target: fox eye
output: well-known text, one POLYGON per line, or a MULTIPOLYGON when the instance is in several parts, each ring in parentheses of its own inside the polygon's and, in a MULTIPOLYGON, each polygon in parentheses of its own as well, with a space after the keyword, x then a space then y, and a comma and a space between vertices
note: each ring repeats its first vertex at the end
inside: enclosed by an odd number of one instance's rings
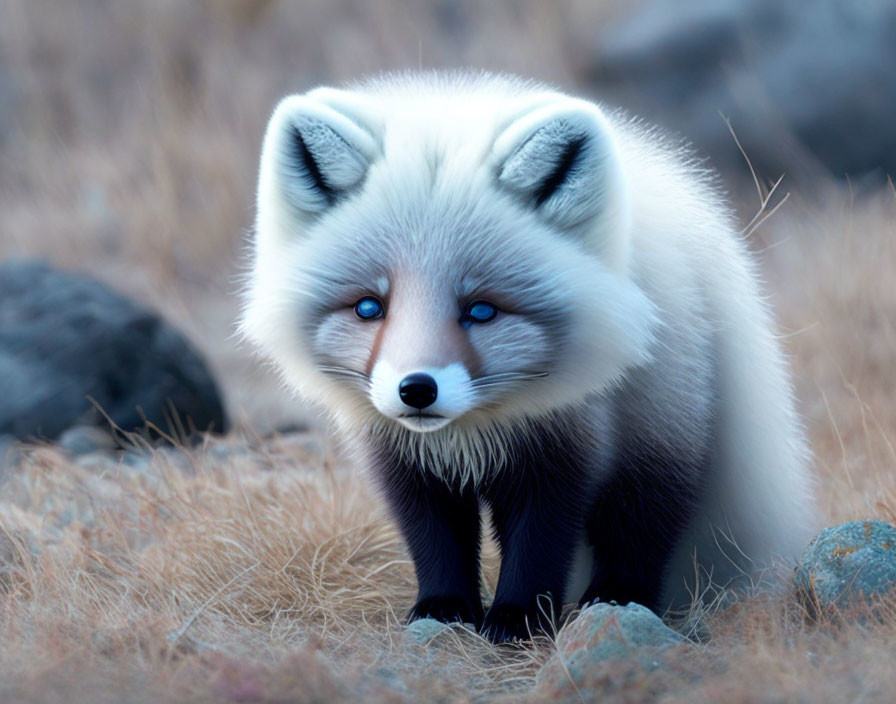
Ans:
POLYGON ((382 303, 378 298, 371 296, 366 296, 359 299, 354 306, 354 311, 359 318, 366 321, 382 318, 384 315, 384 307, 382 303))
POLYGON ((485 323, 494 319, 498 311, 497 307, 488 301, 478 299, 469 303, 466 307, 461 318, 461 323, 485 323))

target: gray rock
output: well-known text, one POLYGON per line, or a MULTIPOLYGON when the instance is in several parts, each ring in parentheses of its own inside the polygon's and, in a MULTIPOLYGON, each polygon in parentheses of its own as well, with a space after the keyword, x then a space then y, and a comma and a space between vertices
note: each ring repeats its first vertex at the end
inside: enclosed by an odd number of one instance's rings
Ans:
POLYGON ((0 482, 4 479, 7 470, 15 466, 22 459, 22 453, 17 439, 11 435, 5 434, 0 434, 0 482))
POLYGON ((17 77, 13 71, 5 69, 0 71, 0 147, 8 148, 8 141, 13 132, 14 118, 22 108, 21 101, 21 91, 19 86, 16 82, 17 77))
POLYGON ((135 471, 137 473, 145 473, 149 468, 153 461, 153 455, 151 452, 139 449, 129 450, 122 453, 120 458, 120 462, 122 466, 135 471))
POLYGON ((896 526, 876 520, 850 522, 824 529, 810 545, 798 568, 795 581, 798 594, 815 615, 874 602, 880 597, 896 595, 896 526))
POLYGON ((120 464, 120 452, 97 451, 78 455, 74 460, 77 465, 98 474, 117 469, 120 464))
POLYGON ((548 700, 575 698, 576 690, 586 690, 590 679, 600 667, 601 663, 624 658, 635 658, 644 668, 651 669, 658 665, 655 657, 659 651, 670 646, 688 642, 683 636, 665 625, 659 617, 642 605, 631 603, 624 607, 605 603, 597 603, 584 609, 579 616, 562 628, 556 640, 557 652, 541 669, 537 678, 537 690, 548 700))
POLYGON ((7 594, 14 580, 17 563, 16 547, 8 534, 3 531, 0 535, 0 594, 7 594))
POLYGON ((56 270, 37 260, 0 263, 0 432, 20 438, 55 438, 75 425, 109 425, 88 398, 92 398, 118 427, 126 431, 143 432, 148 421, 168 433, 174 408, 183 428, 224 430, 225 418, 220 397, 209 370, 184 337, 163 319, 86 276, 56 270))
POLYGON ((406 641, 414 645, 425 645, 441 634, 451 629, 451 625, 429 618, 423 618, 415 621, 407 625, 404 635, 406 641))
POLYGON ((76 426, 64 431, 57 440, 57 445, 73 456, 80 456, 94 452, 113 449, 117 447, 116 441, 109 432, 94 426, 76 426))
POLYGON ((878 170, 896 172, 896 7, 892 0, 864 0, 857 2, 818 0, 809 6, 797 0, 650 0, 623 21, 607 26, 599 39, 592 77, 601 93, 690 139, 724 169, 735 168, 746 173, 745 164, 719 112, 728 116, 748 155, 765 175, 810 174, 822 166, 839 176, 878 170))
POLYGON ((0 466, 2 466, 12 454, 13 449, 17 442, 17 440, 14 436, 7 434, 0 434, 0 466))

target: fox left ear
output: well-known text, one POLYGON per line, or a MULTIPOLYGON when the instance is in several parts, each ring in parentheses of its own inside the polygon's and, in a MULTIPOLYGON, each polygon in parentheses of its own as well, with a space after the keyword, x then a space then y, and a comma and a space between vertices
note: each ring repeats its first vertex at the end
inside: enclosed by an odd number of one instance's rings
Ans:
POLYGON ((500 186, 516 196, 557 228, 580 234, 594 245, 607 244, 606 239, 624 239, 628 221, 628 191, 613 129, 597 105, 581 100, 560 97, 538 104, 517 118, 502 131, 494 142, 493 157, 497 166, 497 179, 500 186))
POLYGON ((361 99, 353 93, 326 88, 319 88, 306 94, 287 97, 277 106, 267 128, 262 151, 259 185, 259 217, 264 217, 270 211, 279 212, 284 210, 300 221, 314 218, 329 209, 362 184, 370 166, 379 151, 379 144, 375 135, 376 121, 361 99))

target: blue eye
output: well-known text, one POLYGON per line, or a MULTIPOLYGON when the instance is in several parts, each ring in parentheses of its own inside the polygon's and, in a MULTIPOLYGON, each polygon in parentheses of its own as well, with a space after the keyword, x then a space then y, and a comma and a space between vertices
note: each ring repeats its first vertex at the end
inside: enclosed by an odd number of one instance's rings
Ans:
POLYGON ((363 320, 372 320, 382 318, 384 314, 384 307, 381 301, 375 297, 371 296, 365 296, 358 300, 354 306, 354 310, 357 316, 363 320))
POLYGON ((485 300, 475 300, 468 304, 462 317, 462 322, 465 321, 479 323, 485 323, 494 319, 498 311, 497 307, 485 300))

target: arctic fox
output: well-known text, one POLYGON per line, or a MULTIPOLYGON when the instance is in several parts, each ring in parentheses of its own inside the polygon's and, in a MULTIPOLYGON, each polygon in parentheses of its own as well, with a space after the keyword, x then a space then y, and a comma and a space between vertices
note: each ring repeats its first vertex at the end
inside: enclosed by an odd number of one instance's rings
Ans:
POLYGON ((752 262, 710 177, 656 133, 594 104, 534 83, 485 74, 422 73, 385 76, 343 90, 323 87, 282 100, 269 121, 261 158, 252 271, 241 328, 279 367, 292 388, 329 410, 346 438, 357 445, 401 529, 416 567, 420 593, 409 617, 471 622, 497 643, 551 628, 563 603, 634 600, 657 611, 688 604, 700 578, 722 586, 760 577, 778 557, 792 560, 806 545, 814 522, 806 443, 793 407, 790 383, 752 262), (502 560, 494 602, 483 612, 479 563, 482 504, 488 505, 502 560))

